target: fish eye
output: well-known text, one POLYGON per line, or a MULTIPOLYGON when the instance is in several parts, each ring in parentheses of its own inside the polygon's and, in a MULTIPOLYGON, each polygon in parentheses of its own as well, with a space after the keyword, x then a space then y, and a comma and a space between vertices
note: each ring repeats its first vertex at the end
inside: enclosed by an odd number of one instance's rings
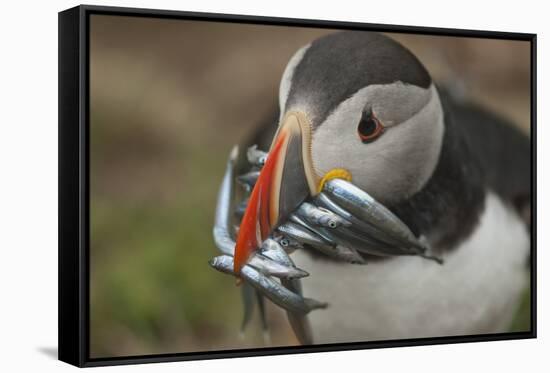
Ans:
POLYGON ((289 246, 289 242, 286 238, 282 238, 284 239, 281 239, 280 244, 285 247, 289 246))
POLYGON ((359 137, 363 143, 367 143, 372 141, 379 137, 384 131, 384 128, 380 122, 375 116, 370 109, 368 111, 364 111, 362 115, 361 119, 358 125, 357 129, 359 137))
POLYGON ((328 226, 331 228, 335 228, 337 227, 337 223, 335 221, 331 220, 328 222, 328 226))

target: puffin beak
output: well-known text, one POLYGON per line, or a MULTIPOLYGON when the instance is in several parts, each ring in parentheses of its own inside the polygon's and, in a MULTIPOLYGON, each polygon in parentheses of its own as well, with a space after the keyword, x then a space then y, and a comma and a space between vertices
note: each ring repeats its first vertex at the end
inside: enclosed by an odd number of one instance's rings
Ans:
POLYGON ((283 222, 306 198, 317 193, 317 188, 319 181, 313 169, 311 158, 311 125, 305 114, 298 112, 289 112, 284 117, 275 136, 270 148, 269 154, 250 196, 249 202, 240 226, 236 243, 234 259, 234 272, 238 274, 251 255, 273 231, 278 226, 279 222, 283 222))

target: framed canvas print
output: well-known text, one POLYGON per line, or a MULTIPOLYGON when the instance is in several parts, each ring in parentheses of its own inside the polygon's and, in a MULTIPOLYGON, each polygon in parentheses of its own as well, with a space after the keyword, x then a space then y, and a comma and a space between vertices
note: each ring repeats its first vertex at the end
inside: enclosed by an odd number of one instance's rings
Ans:
POLYGON ((59 359, 78 366, 89 366, 499 340, 535 337, 536 214, 535 165, 536 102, 535 75, 536 36, 532 34, 242 16, 139 9, 80 6, 59 13, 59 359))

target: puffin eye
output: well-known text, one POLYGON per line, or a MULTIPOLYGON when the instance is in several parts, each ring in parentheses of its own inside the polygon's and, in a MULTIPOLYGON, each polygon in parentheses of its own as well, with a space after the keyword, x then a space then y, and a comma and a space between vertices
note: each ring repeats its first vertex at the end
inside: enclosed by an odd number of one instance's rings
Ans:
POLYGON ((367 143, 372 141, 379 137, 383 132, 384 128, 378 119, 374 115, 371 110, 363 112, 363 113, 357 129, 359 137, 363 143, 367 143))

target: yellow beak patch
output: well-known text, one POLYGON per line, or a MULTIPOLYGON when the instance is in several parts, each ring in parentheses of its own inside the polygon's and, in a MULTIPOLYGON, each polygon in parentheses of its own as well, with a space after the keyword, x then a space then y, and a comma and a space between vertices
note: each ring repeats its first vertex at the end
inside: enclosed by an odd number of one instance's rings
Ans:
POLYGON ((348 170, 340 168, 335 168, 326 173, 322 178, 319 183, 317 192, 319 193, 321 192, 323 188, 325 183, 333 179, 341 179, 352 182, 352 176, 350 172, 348 170))

